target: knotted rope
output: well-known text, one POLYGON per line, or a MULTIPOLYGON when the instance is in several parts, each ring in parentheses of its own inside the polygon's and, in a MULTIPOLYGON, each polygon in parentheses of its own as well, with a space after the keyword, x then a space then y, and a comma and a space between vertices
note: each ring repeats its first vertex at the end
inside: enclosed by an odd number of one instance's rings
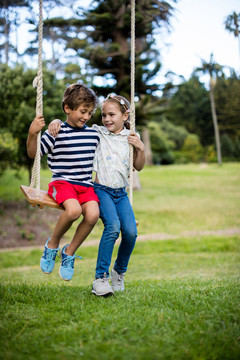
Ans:
MULTIPOLYGON (((42 0, 39 0, 39 15, 38 36, 39 40, 38 53, 38 68, 37 77, 34 79, 33 84, 34 87, 37 87, 36 104, 36 116, 43 115, 43 83, 42 60, 42 49, 43 29, 43 25, 42 4, 42 0)), ((37 148, 33 166, 31 179, 30 188, 33 188, 36 181, 36 194, 37 198, 40 198, 40 175, 41 165, 40 146, 41 132, 39 132, 37 138, 37 148)))

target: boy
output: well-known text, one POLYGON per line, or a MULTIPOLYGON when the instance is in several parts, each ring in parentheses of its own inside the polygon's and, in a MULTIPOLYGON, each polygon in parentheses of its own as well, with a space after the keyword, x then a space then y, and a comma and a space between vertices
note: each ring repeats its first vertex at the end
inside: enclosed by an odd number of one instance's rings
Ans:
MULTIPOLYGON (((66 122, 61 125, 61 130, 55 138, 45 131, 41 139, 41 155, 48 154, 48 164, 53 174, 51 182, 49 185, 48 193, 57 203, 62 205, 64 209, 58 220, 52 235, 46 242, 40 265, 43 272, 48 274, 52 272, 55 264, 55 259, 59 248, 59 244, 62 237, 71 226, 73 222, 83 215, 83 219, 78 226, 71 242, 63 247, 61 254, 62 259, 59 273, 63 280, 70 281, 74 272, 74 262, 76 257, 75 252, 90 233, 99 218, 99 201, 97 196, 94 191, 92 181, 92 171, 94 155, 99 142, 99 135, 96 131, 86 126, 86 122, 90 119, 98 103, 95 93, 90 89, 83 85, 77 84, 72 84, 65 90, 62 102, 62 107, 67 116, 66 122)), ((37 139, 37 135, 45 125, 44 116, 37 116, 33 121, 30 127, 27 142, 27 151, 30 158, 34 158, 36 153, 37 139)))

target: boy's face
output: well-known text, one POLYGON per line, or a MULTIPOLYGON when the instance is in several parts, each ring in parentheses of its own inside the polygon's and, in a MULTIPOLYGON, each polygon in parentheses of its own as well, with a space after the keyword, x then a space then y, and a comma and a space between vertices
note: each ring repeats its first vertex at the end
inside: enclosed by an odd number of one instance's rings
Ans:
POLYGON ((75 110, 71 110, 68 105, 65 105, 64 108, 65 112, 67 115, 67 120, 66 122, 70 125, 74 127, 81 128, 84 126, 91 117, 93 113, 94 109, 94 106, 87 106, 86 104, 82 104, 75 110))

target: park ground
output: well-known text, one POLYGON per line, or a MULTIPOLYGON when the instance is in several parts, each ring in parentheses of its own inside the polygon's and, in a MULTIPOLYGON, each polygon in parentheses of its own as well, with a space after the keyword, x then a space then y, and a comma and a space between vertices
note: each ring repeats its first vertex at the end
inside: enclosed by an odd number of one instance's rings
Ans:
MULTIPOLYGON (((239 360, 240 354, 240 164, 225 164, 220 168, 215 164, 206 166, 192 165, 161 167, 146 167, 140 175, 142 190, 134 193, 134 210, 139 224, 138 229, 139 235, 126 276, 126 290, 109 298, 98 298, 91 293, 99 240, 102 230, 101 222, 97 223, 91 235, 77 252, 83 258, 75 260, 75 272, 71 282, 63 282, 58 273, 61 259, 57 258, 53 273, 49 275, 41 273, 39 262, 45 241, 55 225, 60 210, 32 208, 25 202, 19 189, 20 184, 27 184, 27 173, 17 180, 9 170, 0 180, 0 318, 0 360, 53 360, 57 359, 116 360, 239 360)), ((49 175, 44 170, 42 174, 43 188, 46 188, 49 175)), ((68 242, 73 235, 74 227, 63 241, 68 242)), ((114 259, 117 252, 117 245, 114 251, 114 259)))

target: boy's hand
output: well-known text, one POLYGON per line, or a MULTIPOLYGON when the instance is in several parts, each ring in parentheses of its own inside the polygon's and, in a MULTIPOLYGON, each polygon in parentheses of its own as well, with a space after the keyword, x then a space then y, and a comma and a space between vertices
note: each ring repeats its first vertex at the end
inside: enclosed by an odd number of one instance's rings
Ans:
POLYGON ((37 115, 31 124, 29 130, 29 135, 35 135, 39 133, 45 125, 45 121, 43 116, 41 115, 38 116, 37 115))
POLYGON ((51 136, 56 137, 58 134, 60 130, 62 121, 58 119, 55 119, 49 124, 48 129, 48 130, 51 136))
POLYGON ((130 144, 138 151, 144 151, 145 148, 143 143, 140 139, 138 135, 134 132, 133 132, 128 136, 128 140, 129 144, 130 144))

